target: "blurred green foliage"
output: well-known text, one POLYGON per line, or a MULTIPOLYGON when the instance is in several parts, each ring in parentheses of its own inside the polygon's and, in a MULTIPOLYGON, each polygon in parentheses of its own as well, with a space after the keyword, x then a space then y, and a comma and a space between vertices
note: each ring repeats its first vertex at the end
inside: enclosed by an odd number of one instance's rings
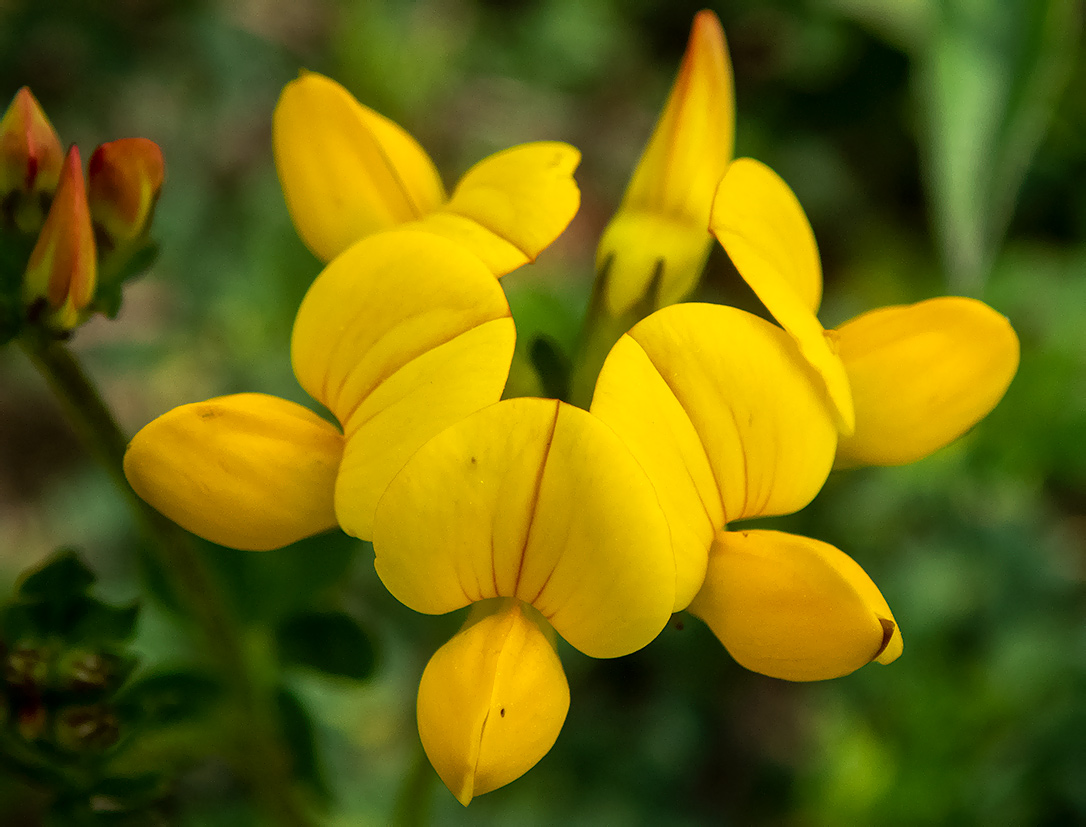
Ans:
MULTIPOLYGON (((826 273, 825 322, 833 324, 871 307, 962 291, 980 296, 1010 318, 1022 340, 1022 367, 1002 405, 963 441, 912 467, 837 473, 811 506, 781 524, 840 546, 868 569, 894 609, 907 643, 901 660, 822 685, 787 684, 742 671, 697 620, 678 618, 650 648, 616 662, 597 662, 564 650, 574 703, 556 748, 523 779, 461 808, 419 759, 413 697, 422 665, 459 619, 419 617, 394 601, 375 578, 369 548, 330 534, 269 555, 209 550, 252 642, 282 678, 279 709, 301 776, 309 780, 329 824, 383 824, 429 812, 434 824, 1061 825, 1086 822, 1086 198, 1086 65, 1081 47, 1081 4, 1070 0, 769 0, 715 4, 729 39, 737 87, 737 152, 768 162, 792 185, 812 220, 826 273), (303 643, 331 635, 339 641, 314 664, 303 643)), ((543 357, 558 365, 573 343, 589 292, 594 243, 616 205, 677 66, 697 3, 600 0, 391 0, 36 2, 0 1, 0 77, 6 95, 29 83, 63 138, 86 147, 122 134, 148 136, 164 148, 168 178, 156 218, 162 255, 150 274, 129 289, 118 321, 97 320, 77 333, 75 345, 130 432, 172 406, 233 391, 260 390, 306 402, 290 371, 287 343, 294 311, 319 266, 295 236, 279 192, 270 153, 270 118, 279 88, 303 66, 327 73, 418 136, 450 181, 490 151, 527 139, 565 139, 582 149, 582 209, 565 236, 534 265, 504 280, 520 329, 519 364, 543 357)), ((17 351, 0 351, 0 584, 8 584, 60 544, 79 543, 109 600, 128 603, 157 581, 119 496, 78 446, 45 389, 17 351)), ((213 736, 195 729, 159 743, 141 758, 174 769, 168 824, 260 824, 221 759, 199 747, 213 736)), ((141 613, 134 644, 164 721, 176 713, 170 697, 215 698, 160 587, 141 613)), ((39 824, 40 791, 0 775, 0 824, 39 824)), ((719 250, 712 258, 703 297, 748 301, 719 250)))

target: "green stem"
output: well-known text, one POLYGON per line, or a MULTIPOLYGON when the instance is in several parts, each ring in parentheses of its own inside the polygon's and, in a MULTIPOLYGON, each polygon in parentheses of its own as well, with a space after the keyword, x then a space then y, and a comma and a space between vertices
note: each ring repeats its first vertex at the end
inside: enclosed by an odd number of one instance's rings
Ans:
POLYGON ((19 343, 54 391, 76 431, 105 469, 131 506, 139 524, 158 555, 162 571, 173 578, 178 593, 201 632, 209 654, 229 686, 237 712, 236 749, 238 770, 246 776, 256 800, 274 823, 288 827, 306 827, 312 823, 295 795, 289 756, 275 722, 275 700, 253 675, 249 658, 216 579, 211 574, 188 533, 150 507, 132 490, 122 469, 127 440, 96 387, 69 349, 62 343, 35 329, 19 339, 19 343))

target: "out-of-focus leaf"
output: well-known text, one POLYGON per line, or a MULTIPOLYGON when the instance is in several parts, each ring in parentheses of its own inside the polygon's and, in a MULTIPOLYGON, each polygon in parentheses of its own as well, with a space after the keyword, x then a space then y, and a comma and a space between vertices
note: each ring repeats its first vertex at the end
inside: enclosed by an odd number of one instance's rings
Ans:
POLYGON ((367 634, 353 618, 342 612, 303 612, 287 619, 277 627, 277 639, 281 659, 286 664, 305 666, 328 674, 360 680, 366 679, 373 673, 376 662, 375 650, 367 634))
POLYGON ((131 719, 148 728, 166 727, 193 721, 206 714, 222 695, 222 688, 218 681, 206 673, 193 670, 176 670, 154 674, 137 680, 127 688, 119 702, 126 710, 131 719))
POLYGON ((295 695, 284 687, 280 687, 277 698, 282 734, 289 748, 294 764, 294 775, 309 785, 323 799, 328 800, 330 794, 321 769, 315 743, 315 734, 312 720, 304 706, 295 695))
POLYGON ((229 596, 244 620, 274 622, 301 608, 312 605, 316 597, 340 583, 362 545, 359 541, 339 532, 330 532, 305 539, 271 553, 255 553, 206 544, 209 560, 216 569, 229 596))
POLYGON ((931 35, 919 58, 921 67, 920 90, 925 111, 929 193, 952 289, 956 292, 976 293, 985 282, 1013 209, 1020 185, 1051 118, 1057 100, 1064 87, 1080 39, 1078 9, 1074 0, 942 0, 937 6, 931 35))
POLYGON ((92 571, 85 565, 73 549, 66 548, 60 550, 46 560, 44 564, 25 578, 19 588, 19 595, 24 598, 48 600, 52 602, 60 601, 69 596, 83 592, 93 584, 96 578, 92 571))
POLYGON ((566 399, 569 389, 571 363, 569 358, 551 338, 540 336, 532 341, 530 348, 531 361, 540 378, 544 397, 558 399, 566 399))

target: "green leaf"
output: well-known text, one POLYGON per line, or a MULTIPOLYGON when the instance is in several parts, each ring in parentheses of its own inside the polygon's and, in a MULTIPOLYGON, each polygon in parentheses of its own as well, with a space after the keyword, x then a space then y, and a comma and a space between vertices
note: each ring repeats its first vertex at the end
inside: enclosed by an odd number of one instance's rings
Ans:
POLYGON ((221 698, 223 691, 219 682, 208 674, 194 670, 180 669, 146 676, 133 682, 118 700, 118 705, 124 708, 127 718, 146 728, 166 727, 191 722, 208 714, 211 709, 221 698))
POLYGON ((310 716, 303 705, 293 693, 284 687, 280 687, 277 694, 277 702, 282 734, 293 759, 295 776, 309 785, 321 798, 328 800, 330 794, 321 769, 315 741, 315 730, 310 716))
POLYGON ((69 641, 112 646, 129 640, 133 635, 139 612, 139 605, 117 606, 105 603, 94 598, 89 598, 84 605, 82 614, 74 624, 69 634, 69 641))
POLYGON ((951 285, 958 292, 977 293, 984 284, 1014 208, 1018 191, 1068 78, 1079 39, 1076 7, 1072 0, 943 0, 936 12, 933 32, 922 58, 921 88, 926 111, 930 196, 951 285))
POLYGON ((18 594, 24 598, 37 598, 54 602, 58 602, 69 596, 82 594, 95 582, 96 576, 82 561, 76 551, 70 548, 63 548, 54 553, 36 570, 27 575, 19 587, 18 594))
POLYGON ((277 627, 276 636, 281 659, 286 664, 308 667, 327 674, 361 680, 371 677, 376 665, 375 650, 367 634, 353 618, 342 612, 303 612, 288 618, 277 627))
POLYGON ((316 598, 339 585, 347 568, 354 562, 362 546, 359 541, 339 532, 330 532, 302 540, 270 554, 258 554, 206 544, 208 558, 214 567, 238 612, 244 620, 271 623, 313 604, 316 598))

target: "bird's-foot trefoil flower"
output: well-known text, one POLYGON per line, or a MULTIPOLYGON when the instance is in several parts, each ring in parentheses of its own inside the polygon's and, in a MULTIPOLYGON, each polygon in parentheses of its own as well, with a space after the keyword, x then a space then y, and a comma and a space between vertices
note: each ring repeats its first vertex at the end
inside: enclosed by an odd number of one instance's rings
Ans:
POLYGON ((458 422, 423 446, 394 478, 378 504, 373 537, 376 571, 393 596, 419 612, 438 614, 477 604, 465 627, 434 656, 424 674, 418 697, 418 722, 423 745, 443 781, 463 804, 522 775, 549 750, 563 725, 570 694, 554 648, 553 631, 591 657, 618 657, 647 645, 665 626, 674 606, 675 570, 666 521, 654 490, 644 471, 613 431, 588 412, 555 400, 520 398, 502 401, 458 422))
POLYGON ((338 525, 351 535, 370 539, 376 504, 387 484, 416 449, 447 426, 500 398, 512 356, 516 332, 503 291, 491 272, 477 258, 449 240, 421 231, 393 230, 367 238, 330 263, 307 291, 294 323, 291 345, 293 368, 302 387, 336 416, 340 429, 296 403, 261 394, 239 394, 182 406, 149 423, 132 439, 125 457, 125 473, 136 492, 151 505, 193 533, 227 546, 249 550, 274 549, 338 525))
POLYGON ((631 329, 616 344, 600 372, 591 408, 624 441, 652 480, 668 520, 677 573, 674 610, 687 609, 707 622, 733 656, 746 668, 789 680, 825 679, 846 674, 873 660, 889 663, 901 652, 901 635, 884 599, 862 569, 839 550, 807 538, 769 531, 727 531, 732 521, 791 513, 805 506, 820 490, 832 467, 838 436, 820 382, 787 333, 768 322, 736 308, 703 304, 677 304, 656 312, 631 329))
POLYGON ((587 404, 599 368, 614 342, 632 325, 658 308, 683 300, 696 288, 713 242, 707 227, 715 189, 733 155, 735 118, 733 79, 724 34, 716 14, 705 9, 696 15, 679 71, 653 133, 631 177, 618 211, 603 232, 596 252, 596 276, 573 385, 572 399, 587 404))
POLYGON ((327 262, 360 239, 379 231, 407 224, 457 241, 481 258, 498 277, 531 261, 565 229, 579 207, 580 194, 572 175, 581 157, 578 149, 560 142, 529 143, 507 149, 479 162, 465 174, 448 198, 433 162, 414 138, 398 125, 359 102, 338 83, 320 74, 304 71, 284 88, 274 113, 273 140, 276 164, 287 205, 300 237, 318 258, 327 262))
POLYGON ((1001 399, 1016 372, 1019 358, 1019 340, 1006 318, 985 304, 972 298, 948 297, 870 311, 827 332, 816 317, 821 299, 822 273, 815 239, 803 209, 787 184, 768 167, 747 157, 731 163, 716 193, 710 226, 740 273, 773 316, 791 336, 823 381, 842 436, 838 449, 838 465, 894 465, 917 461, 957 438, 983 418, 1001 399))

